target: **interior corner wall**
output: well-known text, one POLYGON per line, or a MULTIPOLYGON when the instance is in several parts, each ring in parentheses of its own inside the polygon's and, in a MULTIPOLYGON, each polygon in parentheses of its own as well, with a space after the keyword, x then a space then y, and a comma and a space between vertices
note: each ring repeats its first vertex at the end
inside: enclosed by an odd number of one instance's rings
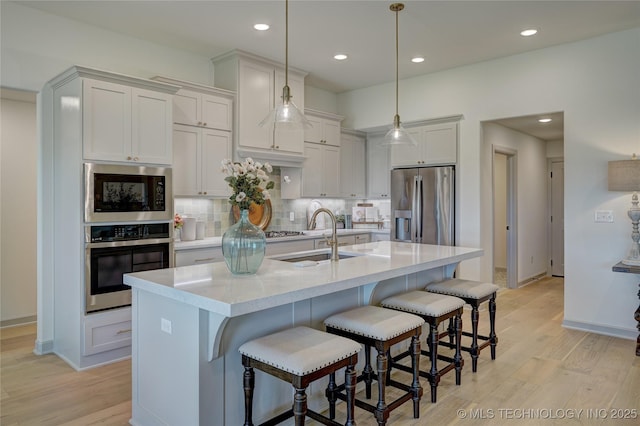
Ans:
MULTIPOLYGON (((631 274, 613 273, 611 267, 624 257, 629 244, 630 224, 626 218, 630 195, 607 191, 607 161, 627 158, 632 152, 640 152, 640 27, 593 38, 400 81, 400 107, 404 121, 410 121, 460 114, 464 116, 460 124, 458 169, 460 210, 467 213, 461 216, 459 229, 460 245, 486 247, 481 230, 491 212, 483 199, 491 184, 485 175, 490 159, 489 148, 481 135, 481 123, 494 119, 557 111, 564 111, 565 207, 565 236, 564 325, 627 337, 637 335, 633 313, 637 307, 637 278, 631 274), (595 209, 612 210, 617 220, 612 223, 593 223, 595 209)), ((388 124, 394 108, 387 100, 393 98, 394 84, 383 85, 343 93, 338 96, 339 113, 347 117, 346 125, 357 130, 388 124)), ((461 263, 461 275, 483 279, 489 279, 490 268, 485 257, 474 262, 461 263)))

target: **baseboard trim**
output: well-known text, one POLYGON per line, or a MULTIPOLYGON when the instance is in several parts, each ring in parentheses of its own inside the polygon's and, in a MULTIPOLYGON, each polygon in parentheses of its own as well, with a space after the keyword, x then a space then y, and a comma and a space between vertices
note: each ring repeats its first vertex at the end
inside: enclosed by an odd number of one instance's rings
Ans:
POLYGON ((33 352, 34 354, 38 355, 42 355, 46 354, 53 353, 53 350, 54 344, 53 340, 42 341, 36 340, 35 342, 35 346, 33 352))
POLYGON ((518 283, 518 287, 521 287, 531 283, 535 281, 537 281, 543 278, 547 275, 545 271, 530 277, 523 280, 518 283))
POLYGON ((633 329, 629 329, 611 326, 605 326, 597 324, 574 321, 567 320, 563 320, 562 326, 566 328, 598 334, 631 340, 636 340, 638 336, 638 332, 633 329))
POLYGON ((37 322, 37 316, 35 315, 31 315, 33 316, 30 316, 0 321, 0 328, 11 327, 29 324, 37 322))

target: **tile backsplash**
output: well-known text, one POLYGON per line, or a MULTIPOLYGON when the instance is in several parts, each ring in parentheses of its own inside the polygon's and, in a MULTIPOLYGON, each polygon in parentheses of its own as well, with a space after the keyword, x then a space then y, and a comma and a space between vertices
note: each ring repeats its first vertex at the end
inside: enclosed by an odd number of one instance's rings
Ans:
MULTIPOLYGON (((199 221, 205 221, 205 237, 221 236, 228 227, 234 223, 231 206, 226 198, 174 198, 174 211, 182 216, 194 217, 199 221)), ((313 199, 304 198, 293 200, 282 200, 280 185, 280 171, 279 167, 275 167, 270 175, 276 186, 271 190, 272 218, 267 230, 281 230, 302 231, 307 229, 307 208, 313 199), (294 221, 290 221, 290 212, 294 214, 294 221)), ((322 205, 337 214, 351 214, 352 207, 365 200, 322 199, 319 200, 322 205)), ((388 218, 390 201, 386 200, 370 200, 379 210, 381 216, 388 218)))

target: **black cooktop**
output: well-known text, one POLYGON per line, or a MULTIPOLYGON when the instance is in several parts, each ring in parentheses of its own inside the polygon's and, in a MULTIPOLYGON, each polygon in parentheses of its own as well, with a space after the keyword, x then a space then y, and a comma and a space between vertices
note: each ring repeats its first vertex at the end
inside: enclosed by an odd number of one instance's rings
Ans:
POLYGON ((275 238, 282 237, 297 236, 304 235, 304 233, 300 231, 266 231, 265 233, 265 237, 268 238, 275 238))

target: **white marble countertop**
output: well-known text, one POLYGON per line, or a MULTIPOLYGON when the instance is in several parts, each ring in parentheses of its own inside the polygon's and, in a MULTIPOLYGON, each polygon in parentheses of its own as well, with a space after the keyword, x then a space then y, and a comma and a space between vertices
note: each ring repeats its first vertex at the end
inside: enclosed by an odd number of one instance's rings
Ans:
POLYGON ((301 267, 293 263, 265 258, 257 274, 248 276, 233 276, 223 262, 156 270, 125 274, 124 283, 138 289, 150 292, 228 317, 233 317, 344 290, 379 281, 451 264, 484 255, 482 249, 382 241, 341 247, 340 252, 356 253, 361 255, 335 262, 325 261, 309 267, 301 267))
MULTIPOLYGON (((174 244, 174 251, 184 250, 212 247, 217 247, 221 246, 221 237, 209 237, 201 240, 185 241, 176 241, 174 244)), ((293 241, 308 239, 314 239, 331 234, 331 229, 327 229, 323 230, 304 230, 304 235, 292 236, 287 237, 269 238, 267 240, 267 244, 271 243, 293 241)), ((338 236, 372 233, 389 234, 390 230, 388 229, 338 229, 337 232, 338 236)))

